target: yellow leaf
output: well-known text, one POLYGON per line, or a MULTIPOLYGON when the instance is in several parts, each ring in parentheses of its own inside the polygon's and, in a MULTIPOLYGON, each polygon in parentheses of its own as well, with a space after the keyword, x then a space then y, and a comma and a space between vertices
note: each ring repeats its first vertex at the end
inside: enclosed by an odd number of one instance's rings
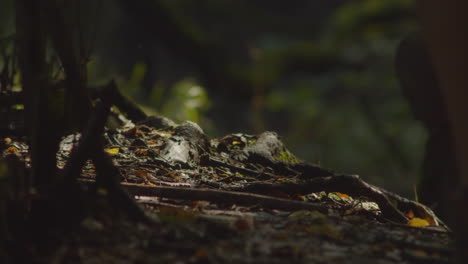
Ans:
POLYGON ((329 198, 336 202, 349 202, 351 201, 351 197, 346 194, 341 193, 337 192, 330 192, 328 195, 329 198))
POLYGON ((419 218, 416 218, 418 217, 410 219, 407 223, 407 225, 414 227, 422 227, 429 226, 430 224, 427 220, 419 218))
POLYGON ((104 150, 109 154, 111 155, 115 155, 119 153, 119 148, 112 148, 104 150))
POLYGON ((422 257, 429 257, 428 252, 425 251, 421 249, 415 249, 410 251, 412 252, 412 253, 417 256, 422 257))
POLYGON ((18 154, 19 152, 17 148, 15 147, 8 147, 6 151, 8 154, 18 154))
POLYGON ((337 195, 343 198, 348 199, 350 198, 350 196, 346 194, 338 192, 336 192, 337 195))

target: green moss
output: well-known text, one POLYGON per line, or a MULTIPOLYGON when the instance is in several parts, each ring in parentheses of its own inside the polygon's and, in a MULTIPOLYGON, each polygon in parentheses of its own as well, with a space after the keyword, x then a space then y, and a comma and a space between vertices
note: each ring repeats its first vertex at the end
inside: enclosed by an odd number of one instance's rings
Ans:
POLYGON ((300 161, 299 159, 295 157, 292 153, 287 150, 286 150, 279 152, 279 155, 274 156, 274 159, 280 161, 282 161, 288 163, 299 163, 300 161))
POLYGON ((257 140, 255 139, 249 139, 247 142, 247 146, 251 146, 255 144, 257 140))

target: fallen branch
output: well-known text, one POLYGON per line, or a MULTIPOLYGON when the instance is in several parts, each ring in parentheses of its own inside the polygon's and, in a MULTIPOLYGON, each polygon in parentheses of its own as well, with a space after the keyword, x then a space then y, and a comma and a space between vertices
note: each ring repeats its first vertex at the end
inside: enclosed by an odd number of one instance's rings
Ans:
MULTIPOLYGON (((263 194, 272 194, 278 191, 290 194, 308 194, 308 193, 324 191, 331 192, 341 192, 356 197, 364 196, 367 197, 378 204, 383 215, 390 220, 400 223, 406 223, 409 219, 396 207, 395 207, 389 199, 389 192, 384 192, 379 188, 365 182, 356 175, 335 175, 333 176, 313 178, 299 183, 292 183, 292 182, 277 184, 253 183, 243 187, 234 187, 229 189, 232 190, 263 194)), ((408 203, 409 200, 403 198, 396 195, 392 195, 391 198, 397 200, 398 202, 406 200, 405 204, 414 206, 415 208, 417 203, 408 203)))
MULTIPOLYGON (((328 213, 329 207, 320 204, 282 199, 257 194, 218 190, 206 189, 197 189, 181 187, 153 186, 147 186, 136 184, 126 183, 122 183, 122 187, 130 194, 136 196, 153 196, 176 199, 195 201, 203 200, 206 201, 232 204, 247 205, 258 205, 264 208, 288 211, 307 210, 316 210, 323 213, 328 213)), ((82 182, 89 185, 93 185, 95 181, 87 180, 79 180, 82 182)))

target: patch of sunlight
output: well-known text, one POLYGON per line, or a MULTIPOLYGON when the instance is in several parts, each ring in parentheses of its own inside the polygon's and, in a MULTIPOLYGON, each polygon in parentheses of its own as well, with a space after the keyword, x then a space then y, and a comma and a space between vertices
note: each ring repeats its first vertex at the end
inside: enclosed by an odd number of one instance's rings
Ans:
POLYGON ((196 122, 200 122, 202 116, 209 106, 209 99, 205 89, 193 80, 189 79, 185 79, 176 83, 171 90, 171 95, 168 101, 163 106, 162 110, 163 114, 172 118, 179 122, 181 121, 188 120, 196 122))

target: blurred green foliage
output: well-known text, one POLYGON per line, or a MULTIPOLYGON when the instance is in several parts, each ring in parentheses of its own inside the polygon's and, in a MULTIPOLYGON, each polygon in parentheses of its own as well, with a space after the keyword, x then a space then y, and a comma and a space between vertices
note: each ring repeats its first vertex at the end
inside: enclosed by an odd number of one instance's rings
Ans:
POLYGON ((413 1, 367 0, 345 3, 333 11, 322 28, 314 33, 314 39, 279 41, 265 48, 265 68, 270 75, 272 89, 266 95, 266 105, 272 120, 268 128, 279 130, 295 153, 303 158, 340 171, 359 174, 370 181, 410 196, 412 186, 417 180, 426 138, 426 133, 420 124, 414 121, 407 104, 400 91, 393 67, 393 55, 400 39, 416 30, 413 1), (285 75, 282 69, 295 56, 304 61, 320 61, 319 68, 310 66, 285 75), (281 115, 288 116, 282 122, 288 122, 286 126, 274 121, 281 115))
MULTIPOLYGON (((400 39, 416 30, 413 0, 361 0, 357 1, 335 0, 326 1, 208 0, 202 1, 180 0, 153 0, 174 22, 192 43, 182 43, 205 49, 206 60, 214 63, 216 71, 211 78, 221 80, 213 84, 200 77, 206 64, 190 61, 184 53, 178 53, 174 46, 181 47, 180 43, 171 43, 163 37, 165 25, 160 25, 159 31, 150 31, 158 25, 137 23, 128 10, 119 6, 122 1, 102 0, 102 7, 94 3, 94 15, 99 6, 99 16, 92 15, 88 22, 93 25, 87 29, 98 30, 90 45, 94 43, 94 58, 89 68, 91 82, 97 82, 116 77, 124 93, 143 105, 149 111, 161 114, 180 122, 186 119, 198 122, 214 136, 229 132, 257 132, 261 128, 278 131, 294 154, 302 159, 344 172, 358 174, 372 182, 403 194, 411 195, 412 186, 416 181, 427 135, 421 125, 414 121, 399 88, 393 67, 393 55, 400 39)), ((4 20, 12 11, 11 1, 0 1, 0 37, 8 29, 4 20)))
POLYGON ((14 13, 11 11, 15 10, 13 8, 14 1, 12 0, 4 0, 0 1, 0 38, 3 38, 13 33, 14 31, 14 22, 13 17, 14 13))
POLYGON ((171 89, 170 100, 165 102, 161 110, 161 114, 165 115, 169 115, 173 117, 175 121, 180 122, 186 120, 190 120, 199 123, 202 121, 202 117, 208 109, 210 104, 207 93, 204 88, 192 80, 187 79, 176 82, 171 89))

